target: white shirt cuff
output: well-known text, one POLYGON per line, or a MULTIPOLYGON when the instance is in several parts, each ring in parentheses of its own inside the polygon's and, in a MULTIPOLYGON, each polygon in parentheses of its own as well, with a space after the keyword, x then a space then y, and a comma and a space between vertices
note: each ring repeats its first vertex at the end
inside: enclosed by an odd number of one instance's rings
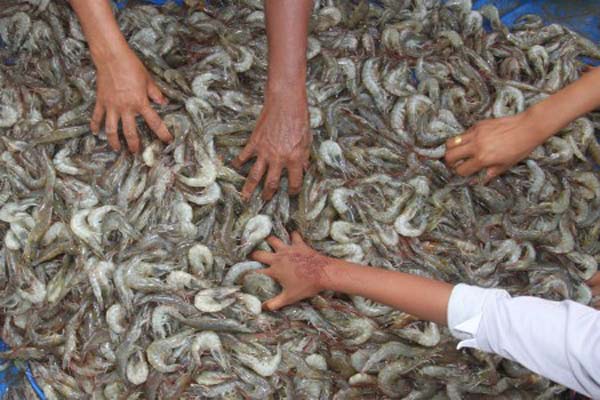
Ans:
POLYGON ((447 313, 448 326, 452 335, 460 341, 457 347, 459 349, 466 347, 479 348, 476 337, 484 310, 486 304, 490 298, 509 296, 506 291, 499 289, 489 289, 463 284, 458 284, 453 288, 449 301, 447 313))

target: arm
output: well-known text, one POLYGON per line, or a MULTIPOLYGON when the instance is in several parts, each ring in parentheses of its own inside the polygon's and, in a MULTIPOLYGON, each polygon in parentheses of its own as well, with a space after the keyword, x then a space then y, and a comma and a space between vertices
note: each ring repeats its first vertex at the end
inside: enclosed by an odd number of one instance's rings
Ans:
POLYGON ((487 167, 487 180, 499 175, 529 155, 534 148, 541 144, 579 116, 591 111, 600 105, 600 68, 595 68, 585 74, 578 80, 521 113, 514 116, 483 121, 475 125, 458 138, 452 138, 447 141, 447 151, 445 158, 448 165, 456 170, 459 175, 466 176, 473 174, 487 167))
POLYGON ((458 348, 469 347, 496 354, 519 363, 534 372, 592 398, 600 398, 600 311, 569 300, 558 302, 532 297, 519 297, 511 298, 506 291, 485 289, 466 285, 458 285, 452 295, 448 310, 451 330, 455 336, 463 339, 458 348), (463 304, 477 305, 466 313, 457 312, 463 304))
POLYGON ((256 159, 242 191, 243 198, 249 198, 266 173, 266 177, 263 192, 263 199, 270 199, 278 188, 282 170, 287 169, 289 180, 289 194, 297 194, 301 188, 303 171, 308 160, 312 137, 310 131, 306 87, 306 58, 308 26, 313 0, 265 0, 268 47, 268 75, 263 109, 248 143, 233 163, 237 169, 254 156, 256 159))
POLYGON ((397 308, 421 318, 449 326, 453 335, 461 340, 459 347, 471 347, 497 354, 520 363, 535 372, 593 398, 600 396, 600 312, 572 301, 554 302, 531 297, 518 297, 513 299, 506 291, 498 289, 486 289, 462 284, 455 286, 441 282, 408 274, 366 267, 320 255, 304 243, 298 233, 292 233, 292 244, 288 246, 278 239, 271 237, 267 241, 276 252, 255 251, 251 256, 257 261, 265 263, 271 267, 258 271, 279 281, 284 289, 279 295, 265 303, 265 308, 275 310, 326 290, 333 290, 352 295, 359 295, 397 308))
POLYGON ((448 302, 453 286, 447 283, 404 273, 366 267, 345 261, 322 256, 305 244, 299 235, 295 231, 292 235, 292 245, 288 246, 278 239, 271 237, 267 241, 278 252, 272 253, 257 251, 251 255, 256 260, 273 266, 260 271, 283 283, 284 289, 282 293, 265 304, 266 308, 274 310, 314 295, 324 290, 332 290, 348 294, 361 296, 402 310, 423 319, 429 320, 445 325, 448 302))
POLYGON ((109 143, 114 150, 119 150, 118 125, 121 120, 124 135, 130 151, 137 152, 140 148, 139 138, 136 127, 135 116, 141 114, 149 126, 160 139, 168 143, 172 138, 164 123, 150 105, 148 97, 160 105, 167 102, 145 68, 125 40, 114 17, 108 0, 69 0, 78 17, 87 40, 92 58, 97 70, 97 90, 96 103, 90 125, 92 132, 97 133, 103 121, 109 143))

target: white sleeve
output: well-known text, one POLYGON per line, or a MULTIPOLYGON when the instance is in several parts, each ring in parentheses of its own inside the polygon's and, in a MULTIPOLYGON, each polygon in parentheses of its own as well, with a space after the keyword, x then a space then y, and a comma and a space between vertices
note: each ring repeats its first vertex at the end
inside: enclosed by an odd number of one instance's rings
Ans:
POLYGON ((448 306, 448 325, 453 335, 461 341, 457 348, 470 347, 497 354, 517 362, 536 373, 594 399, 600 399, 600 311, 572 301, 556 302, 533 297, 511 297, 506 291, 497 289, 487 289, 460 284, 453 289, 448 306))

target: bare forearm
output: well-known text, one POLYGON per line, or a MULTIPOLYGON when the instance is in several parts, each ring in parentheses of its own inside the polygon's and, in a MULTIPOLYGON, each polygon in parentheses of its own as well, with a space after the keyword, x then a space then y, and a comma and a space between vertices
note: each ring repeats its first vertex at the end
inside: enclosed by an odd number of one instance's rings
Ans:
POLYGON ((399 272, 367 267, 340 260, 329 259, 328 265, 324 267, 324 275, 322 283, 325 290, 332 290, 352 295, 358 295, 393 307, 421 318, 442 324, 447 324, 447 314, 448 302, 454 285, 413 275, 399 272))
POLYGON ((96 65, 129 50, 127 43, 121 32, 117 23, 113 15, 109 0, 69 0, 78 17, 89 45, 92 57, 96 65))
POLYGON ((269 69, 268 74, 267 93, 283 90, 304 91, 306 78, 306 59, 308 27, 312 6, 312 0, 265 0, 267 36, 269 49, 268 54, 269 69))
POLYGON ((600 68, 595 68, 584 74, 581 78, 539 103, 533 106, 527 111, 535 121, 539 128, 540 136, 540 140, 543 141, 556 133, 575 119, 584 114, 591 111, 600 106, 600 68))

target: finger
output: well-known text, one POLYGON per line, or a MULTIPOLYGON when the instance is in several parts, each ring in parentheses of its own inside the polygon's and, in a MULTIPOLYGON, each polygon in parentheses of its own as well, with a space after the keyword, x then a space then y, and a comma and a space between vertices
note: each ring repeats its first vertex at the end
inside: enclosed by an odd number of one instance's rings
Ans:
POLYGON ((92 132, 96 135, 100 129, 100 128, 102 121, 103 116, 104 118, 105 110, 103 106, 102 106, 97 102, 94 109, 90 122, 90 128, 92 132))
POLYGON ((304 172, 308 171, 308 170, 310 166, 310 161, 307 159, 303 164, 303 168, 304 172))
MULTIPOLYGON (((599 296, 600 294, 600 285, 597 285, 592 287, 592 292, 593 296, 599 296)), ((600 303, 600 302, 598 303, 599 305, 600 303)))
POLYGON ((121 147, 120 142, 118 136, 118 116, 116 112, 109 110, 105 122, 105 130, 109 144, 114 151, 119 151, 121 147))
POLYGON ((486 172, 485 179, 484 177, 483 184, 485 185, 498 176, 503 173, 505 169, 501 167, 497 167, 495 166, 493 167, 489 167, 486 172))
POLYGON ((133 153, 139 152, 140 147, 140 143, 134 114, 128 113, 123 115, 121 119, 124 135, 127 142, 129 150, 133 153))
POLYGON ((255 261, 261 262, 261 263, 269 265, 273 263, 275 260, 275 256, 273 253, 265 251, 257 250, 250 254, 250 258, 255 261))
POLYGON ((248 143, 243 149, 237 157, 233 160, 232 164, 234 168, 238 169, 250 159, 254 154, 254 145, 250 143, 248 143))
POLYGON ((141 113, 148 126, 157 136, 162 142, 168 143, 172 141, 173 137, 164 123, 158 114, 153 108, 148 105, 142 109, 141 113))
POLYGON ((263 303, 263 308, 269 311, 275 311, 289 304, 291 304, 290 303, 285 295, 285 292, 281 293, 275 297, 263 303))
POLYGON ((588 285, 593 286, 597 285, 600 286, 600 272, 596 272, 596 273, 587 283, 588 285))
POLYGON ((263 158, 258 158, 247 177, 246 182, 242 190, 241 196, 245 199, 249 199, 264 175, 266 168, 266 163, 263 158))
POLYGON ((251 272, 256 273, 257 273, 265 275, 275 279, 274 275, 273 270, 272 268, 266 268, 262 269, 258 269, 251 272))
POLYGON ((295 231, 291 233, 291 240, 293 245, 305 245, 305 243, 302 238, 302 237, 299 232, 295 231))
POLYGON ((446 148, 449 149, 463 145, 469 142, 471 138, 471 133, 468 131, 460 135, 450 138, 446 141, 446 148))
POLYGON ((473 174, 477 172, 482 168, 478 161, 477 160, 473 158, 469 158, 458 166, 457 168, 456 166, 456 173, 461 176, 465 177, 473 174))
POLYGON ((156 85, 154 82, 150 82, 148 86, 148 95, 152 101, 158 104, 163 105, 167 105, 168 101, 164 96, 161 91, 156 85))
POLYGON ((303 179, 302 181, 303 175, 303 171, 302 167, 296 164, 292 164, 294 165, 288 166, 288 174, 289 188, 288 190, 290 195, 297 195, 300 191, 302 187, 303 179))
POLYGON ((283 166, 278 163, 272 163, 269 168, 263 189, 262 196, 264 200, 270 200, 278 189, 279 187, 280 179, 283 166))
POLYGON ((269 236, 266 240, 269 245, 276 251, 281 251, 285 249, 285 247, 287 247, 285 243, 278 238, 274 236, 269 236))
POLYGON ((447 150, 445 155, 445 159, 447 166, 454 167, 457 161, 463 160, 472 156, 473 154, 473 146, 469 144, 464 144, 447 150))

